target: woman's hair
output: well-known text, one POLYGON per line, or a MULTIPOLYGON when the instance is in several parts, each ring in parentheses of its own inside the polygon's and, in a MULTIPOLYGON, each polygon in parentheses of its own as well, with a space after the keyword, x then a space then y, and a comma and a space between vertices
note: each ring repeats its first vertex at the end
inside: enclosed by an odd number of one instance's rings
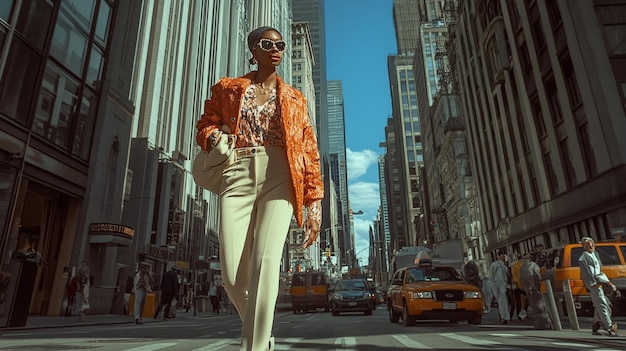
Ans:
POLYGON ((263 34, 267 31, 271 30, 276 32, 280 35, 282 36, 278 30, 272 27, 267 26, 263 26, 256 29, 249 33, 247 40, 249 49, 252 53, 254 47, 258 44, 263 34))

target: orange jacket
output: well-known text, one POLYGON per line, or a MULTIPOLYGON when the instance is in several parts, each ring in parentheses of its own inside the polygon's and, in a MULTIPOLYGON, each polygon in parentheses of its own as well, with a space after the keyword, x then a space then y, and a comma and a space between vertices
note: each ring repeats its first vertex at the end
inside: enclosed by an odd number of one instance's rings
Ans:
MULTIPOLYGON (((313 201, 322 199, 324 191, 320 170, 320 158, 315 133, 309 121, 306 99, 301 92, 287 84, 277 76, 277 102, 281 118, 283 132, 285 136, 285 144, 296 201, 294 205, 294 212, 299 226, 303 225, 302 206, 309 206, 313 201)), ((236 78, 222 78, 218 83, 211 87, 211 98, 205 101, 204 112, 196 126, 198 132, 196 137, 198 145, 205 151, 209 151, 211 147, 208 136, 223 125, 227 125, 236 136, 239 132, 238 123, 243 95, 255 76, 257 71, 253 71, 242 77, 236 78)))

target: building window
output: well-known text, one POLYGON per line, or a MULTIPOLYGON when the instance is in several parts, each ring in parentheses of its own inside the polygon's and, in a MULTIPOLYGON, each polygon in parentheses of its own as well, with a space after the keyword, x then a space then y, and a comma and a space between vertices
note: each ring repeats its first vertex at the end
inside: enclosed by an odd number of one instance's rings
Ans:
POLYGON ((10 21, 10 17, 12 7, 14 0, 3 0, 1 1, 0 2, 0 19, 6 21, 8 24, 10 21))
POLYGON ((79 84, 65 74, 57 67, 54 64, 50 63, 47 68, 43 79, 36 110, 32 130, 46 139, 59 146, 67 148, 72 129, 74 115, 78 102, 78 96, 79 84))
POLYGON ((555 196, 559 193, 558 180, 553 166, 551 156, 549 151, 544 154, 544 164, 549 185, 550 192, 551 196, 555 196))
POLYGON ((540 202, 539 190, 537 178, 535 170, 533 164, 529 162, 529 174, 531 182, 530 184, 531 186, 531 192, 534 204, 534 206, 533 207, 538 205, 540 202))
POLYGON ((622 55, 626 54, 626 24, 620 24, 618 25, 606 25, 605 28, 608 43, 609 51, 609 55, 622 55))
POLYGON ((562 166, 565 172, 566 178, 567 187, 570 188, 577 184, 576 175, 571 156, 571 152, 570 152, 567 138, 563 138, 565 139, 561 140, 559 146, 561 155, 560 155, 562 162, 562 166))
POLYGON ((583 102, 580 94, 580 90, 577 83, 576 77, 571 60, 568 56, 567 58, 563 60, 561 64, 564 78, 569 99, 570 99, 570 107, 574 108, 583 102))
POLYGON ((589 133, 588 124, 589 123, 585 122, 578 127, 578 132, 583 155, 584 157, 584 164, 588 177, 591 178, 597 175, 597 168, 591 137, 589 133))
POLYGON ((75 131, 73 134, 72 149, 72 153, 84 160, 88 160, 95 119, 96 119, 97 99, 97 95, 89 89, 84 89, 82 101, 75 125, 75 131))
POLYGON ((52 17, 53 4, 49 1, 45 1, 29 0, 22 3, 16 27, 17 31, 38 48, 42 51, 47 37, 50 21, 52 17))
POLYGON ((97 42, 104 47, 106 47, 107 43, 109 29, 109 25, 111 12, 111 8, 109 4, 104 1, 101 1, 99 10, 98 15, 97 23, 94 37, 97 42))
POLYGON ((12 118, 26 126, 28 122, 29 113, 34 96, 39 68, 41 64, 41 56, 31 49, 20 39, 14 37, 9 53, 2 77, 0 80, 0 112, 12 118))
POLYGON ((555 82, 553 76, 547 83, 545 87, 546 91, 548 100, 548 104, 552 121, 555 126, 563 121, 563 117, 559 99, 558 93, 555 82))
POLYGON ((78 77, 82 76, 82 70, 84 65, 87 48, 87 38, 70 19, 67 15, 61 12, 56 26, 52 42, 51 55, 60 61, 66 67, 78 77))
POLYGON ((562 20, 560 12, 557 1, 545 1, 550 21, 550 23, 553 29, 556 28, 561 25, 562 21, 562 20))
POLYGON ((546 136, 546 132, 545 121, 544 123, 541 107, 538 98, 535 96, 532 101, 533 116, 538 137, 542 138, 546 136))

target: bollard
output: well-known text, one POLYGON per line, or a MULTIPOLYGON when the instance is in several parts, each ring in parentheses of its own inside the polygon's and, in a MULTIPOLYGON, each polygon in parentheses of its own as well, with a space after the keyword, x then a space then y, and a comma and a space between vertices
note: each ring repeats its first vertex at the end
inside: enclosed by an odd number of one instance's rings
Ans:
POLYGON ((579 323, 577 317, 577 313, 574 304, 573 296, 571 290, 570 283, 570 279, 563 280, 563 287, 564 299, 566 306, 570 323, 572 330, 580 330, 579 323))
POLYGON ((558 331, 562 331, 562 327, 558 312, 555 300, 551 282, 549 279, 544 280, 547 300, 547 305, 548 313, 553 323, 553 328, 558 331))

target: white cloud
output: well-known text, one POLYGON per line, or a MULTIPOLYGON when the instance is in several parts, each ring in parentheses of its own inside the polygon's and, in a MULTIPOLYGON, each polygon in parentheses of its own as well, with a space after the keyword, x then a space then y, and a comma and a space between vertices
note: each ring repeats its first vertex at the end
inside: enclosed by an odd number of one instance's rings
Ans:
MULTIPOLYGON (((348 180, 356 179, 366 174, 368 169, 371 165, 377 165, 378 159, 378 154, 372 150, 352 151, 349 147, 346 150, 346 158, 347 166, 348 180)), ((377 167, 375 167, 376 172, 377 174, 377 167)))
POLYGON ((351 206, 354 211, 363 211, 363 215, 354 215, 353 218, 355 237, 355 250, 357 257, 361 258, 360 265, 365 265, 368 263, 369 251, 365 248, 369 247, 369 227, 372 226, 377 214, 380 202, 379 184, 375 183, 361 182, 349 184, 349 197, 351 206))

